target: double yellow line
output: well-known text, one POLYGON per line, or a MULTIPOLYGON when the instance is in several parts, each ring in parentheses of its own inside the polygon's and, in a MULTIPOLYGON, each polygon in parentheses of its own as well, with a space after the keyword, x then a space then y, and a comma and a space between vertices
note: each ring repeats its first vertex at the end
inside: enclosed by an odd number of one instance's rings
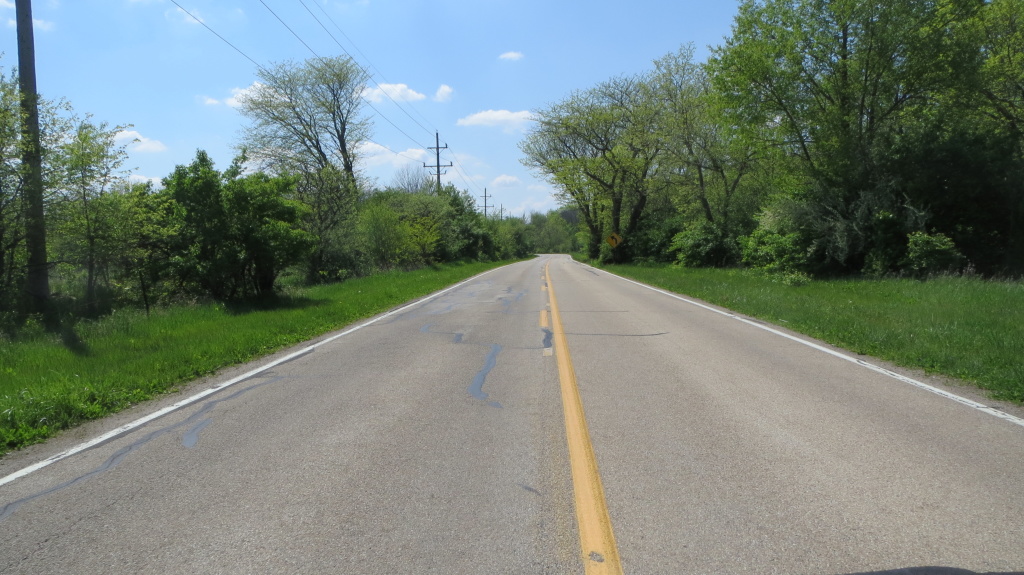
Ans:
POLYGON ((623 573, 604 494, 565 335, 558 309, 557 300, 547 264, 544 269, 549 296, 555 353, 559 374, 569 455, 574 488, 575 505, 579 531, 583 564, 587 575, 618 575, 623 573))

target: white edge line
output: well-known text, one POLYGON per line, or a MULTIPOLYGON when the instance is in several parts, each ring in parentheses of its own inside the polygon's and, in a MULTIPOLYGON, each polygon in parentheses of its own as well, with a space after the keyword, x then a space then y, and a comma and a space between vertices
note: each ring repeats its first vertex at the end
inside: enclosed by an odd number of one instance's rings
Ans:
POLYGON ((41 469, 141 427, 150 422, 201 400, 208 396, 255 376, 276 366, 296 358, 326 344, 425 302, 464 285, 501 268, 499 267, 484 272, 398 308, 382 314, 370 320, 283 357, 268 363, 227 381, 216 385, 178 402, 112 430, 97 437, 10 474, 0 479, 0 486, 7 484, 41 469))
POLYGON ((599 268, 595 268, 581 262, 576 262, 599 271, 603 271, 611 276, 704 309, 733 319, 815 349, 908 384, 967 406, 982 412, 1024 427, 1024 419, 1015 416, 972 400, 932 386, 922 382, 870 363, 797 337, 726 311, 714 308, 686 298, 674 293, 626 278, 599 268))

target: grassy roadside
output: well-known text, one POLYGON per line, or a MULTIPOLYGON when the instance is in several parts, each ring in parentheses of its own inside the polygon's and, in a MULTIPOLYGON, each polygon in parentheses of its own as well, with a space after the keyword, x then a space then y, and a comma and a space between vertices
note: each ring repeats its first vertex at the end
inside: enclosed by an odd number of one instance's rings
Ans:
POLYGON ((990 281, 968 278, 938 278, 927 281, 905 280, 850 280, 816 281, 795 288, 750 271, 616 265, 606 267, 608 271, 699 299, 800 332, 854 352, 881 358, 905 367, 918 368, 968 381, 990 392, 992 397, 1024 404, 1024 283, 990 281))
POLYGON ((85 420, 100 418, 229 365, 242 363, 384 311, 502 264, 498 263, 448 264, 412 272, 391 273, 306 289, 282 298, 273 308, 233 308, 218 304, 180 306, 157 310, 148 318, 138 310, 122 310, 98 321, 79 324, 73 332, 60 337, 42 333, 13 342, 0 340, 0 454, 44 439, 85 420))

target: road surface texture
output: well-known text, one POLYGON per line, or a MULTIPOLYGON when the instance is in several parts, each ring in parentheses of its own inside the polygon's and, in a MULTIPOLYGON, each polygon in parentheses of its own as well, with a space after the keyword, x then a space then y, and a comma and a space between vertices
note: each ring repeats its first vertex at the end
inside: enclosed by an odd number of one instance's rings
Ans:
POLYGON ((0 485, 0 573, 615 573, 614 555, 581 546, 580 479, 572 472, 562 400, 566 365, 573 367, 622 571, 634 574, 951 574, 1024 572, 1024 427, 730 317, 641 287, 560 256, 545 256, 488 273, 343 336, 276 355, 284 361, 244 379, 237 377, 271 360, 237 368, 179 394, 88 425, 0 460, 3 478, 216 384, 236 382, 181 408, 0 485))

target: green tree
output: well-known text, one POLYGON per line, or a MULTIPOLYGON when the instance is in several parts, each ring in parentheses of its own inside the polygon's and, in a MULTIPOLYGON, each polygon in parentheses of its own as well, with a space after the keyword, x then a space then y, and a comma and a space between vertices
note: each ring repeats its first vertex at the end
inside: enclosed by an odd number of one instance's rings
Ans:
POLYGON ((370 123, 363 113, 365 100, 361 97, 369 77, 350 57, 311 58, 302 64, 287 62, 261 69, 258 74, 261 81, 240 98, 240 111, 253 122, 244 132, 242 147, 261 168, 279 175, 297 175, 296 197, 311 208, 305 219, 305 228, 317 239, 307 267, 310 281, 337 275, 344 260, 344 231, 339 229, 353 216, 359 191, 358 170, 358 149, 369 137, 370 123))
POLYGON ((301 202, 288 199, 293 182, 287 178, 256 174, 240 177, 244 157, 238 158, 225 175, 218 172, 206 152, 199 150, 194 161, 188 166, 177 166, 173 174, 164 180, 165 192, 172 200, 178 234, 172 249, 171 269, 182 288, 195 290, 221 300, 256 295, 264 296, 271 293, 275 279, 281 270, 305 254, 312 238, 296 227, 306 208, 301 202))
POLYGON ((622 77, 604 82, 591 89, 574 93, 569 98, 536 112, 534 126, 519 146, 525 155, 522 162, 545 176, 557 189, 559 202, 579 209, 589 233, 588 256, 598 258, 605 233, 617 233, 627 238, 621 249, 628 255, 628 240, 637 230, 650 197, 660 190, 657 174, 662 147, 656 133, 662 108, 654 102, 645 77, 622 77))
POLYGON ((810 237, 815 261, 834 270, 859 270, 874 259, 884 267, 894 264, 899 254, 885 255, 891 245, 904 242, 906 234, 921 225, 920 208, 909 204, 899 190, 899 176, 888 163, 902 134, 935 109, 941 95, 973 83, 979 57, 969 25, 982 4, 981 0, 903 0, 878 4, 853 0, 747 0, 741 3, 731 39, 715 52, 711 64, 717 91, 726 96, 738 126, 771 131, 768 143, 795 157, 801 182, 791 191, 807 207, 797 229, 810 237))
POLYGON ((113 186, 119 182, 121 176, 118 171, 127 155, 123 147, 115 142, 116 135, 124 126, 110 128, 104 123, 94 124, 88 118, 79 122, 67 141, 60 147, 59 155, 63 170, 63 178, 57 200, 51 202, 56 234, 52 242, 57 260, 68 266, 85 270, 84 312, 94 317, 101 311, 97 288, 99 276, 109 277, 107 267, 113 262, 120 247, 114 240, 112 229, 117 223, 116 203, 106 200, 113 186))
POLYGON ((301 261, 313 244, 313 236, 298 227, 309 208, 301 202, 287 198, 293 196, 294 178, 272 177, 262 172, 239 177, 229 178, 223 189, 224 208, 229 224, 230 240, 237 244, 241 257, 237 264, 238 282, 243 283, 243 292, 263 296, 272 295, 276 278, 284 269, 301 261))
POLYGON ((408 224, 402 222, 398 214, 390 207, 385 202, 369 202, 362 208, 359 218, 359 230, 364 250, 368 257, 372 266, 376 269, 390 269, 403 264, 407 262, 412 247, 409 242, 410 230, 408 224))
POLYGON ((764 153, 757 134, 736 130, 727 113, 724 99, 714 91, 704 66, 693 60, 693 46, 683 46, 680 50, 655 61, 655 73, 651 83, 657 100, 666 108, 658 130, 664 146, 662 176, 668 184, 680 212, 685 216, 687 229, 674 238, 674 248, 689 265, 723 265, 735 263, 738 258, 736 238, 749 232, 753 225, 753 216, 759 206, 759 188, 750 183, 764 153))

